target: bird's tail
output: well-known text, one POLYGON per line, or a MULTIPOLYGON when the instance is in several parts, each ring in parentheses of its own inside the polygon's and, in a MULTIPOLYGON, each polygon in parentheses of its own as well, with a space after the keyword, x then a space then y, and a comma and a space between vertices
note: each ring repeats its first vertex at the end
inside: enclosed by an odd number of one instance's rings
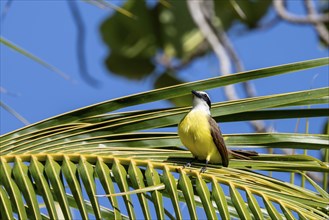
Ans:
POLYGON ((258 153, 254 151, 237 150, 230 150, 230 153, 233 158, 238 159, 248 160, 253 159, 250 157, 254 156, 258 156, 258 153))

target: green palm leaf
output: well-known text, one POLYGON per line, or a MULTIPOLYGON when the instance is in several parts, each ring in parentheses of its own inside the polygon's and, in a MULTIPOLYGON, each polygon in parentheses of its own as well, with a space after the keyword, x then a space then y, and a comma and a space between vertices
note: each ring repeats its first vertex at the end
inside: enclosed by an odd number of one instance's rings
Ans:
MULTIPOLYGON (((59 215, 56 209, 56 204, 60 206, 61 213, 66 219, 81 218, 98 218, 131 219, 142 218, 149 219, 165 219, 200 218, 200 213, 210 219, 223 218, 261 219, 265 218, 280 219, 328 219, 328 211, 329 195, 320 185, 306 175, 303 171, 329 172, 329 161, 323 161, 307 155, 279 155, 261 154, 248 161, 232 159, 228 168, 217 165, 210 165, 206 173, 198 173, 203 163, 196 163, 190 168, 181 168, 192 156, 181 144, 176 132, 162 132, 156 129, 168 127, 176 127, 180 120, 188 111, 189 107, 110 113, 113 111, 129 106, 185 95, 192 89, 209 89, 239 82, 286 73, 329 64, 328 58, 319 59, 255 70, 229 76, 189 83, 116 99, 93 105, 54 117, 1 136, 0 167, 0 219, 12 218, 15 214, 20 218, 44 218, 57 219, 59 215), (266 171, 284 172, 304 176, 307 182, 313 186, 312 190, 265 175, 266 171), (39 206, 41 200, 44 206, 39 206), (141 206, 141 212, 136 210, 141 206)), ((315 89, 218 103, 213 104, 212 113, 215 119, 222 122, 328 116, 328 108, 295 109, 296 106, 305 106, 329 103, 328 88, 315 89)), ((328 150, 329 146, 328 135, 277 133, 261 133, 257 134, 227 134, 223 137, 228 147, 251 148, 272 148, 328 150)))
MULTIPOLYGON (((259 210, 262 210, 270 216, 291 215, 292 210, 298 214, 310 218, 325 219, 328 217, 325 212, 329 198, 321 197, 317 192, 313 192, 300 187, 252 172, 231 168, 223 168, 219 169, 209 168, 209 172, 205 174, 199 174, 199 168, 188 168, 183 171, 181 167, 173 164, 130 159, 121 159, 105 156, 101 157, 97 156, 67 155, 56 154, 47 156, 43 155, 30 156, 28 155, 14 158, 7 157, 7 164, 13 163, 14 168, 8 167, 10 171, 14 172, 15 167, 23 161, 32 164, 31 159, 36 157, 38 161, 46 165, 46 170, 47 176, 51 175, 50 171, 47 172, 47 166, 53 166, 48 169, 57 172, 56 170, 63 170, 65 165, 61 161, 69 161, 78 169, 87 169, 91 171, 78 172, 78 177, 82 179, 88 179, 90 175, 87 172, 95 172, 96 168, 90 169, 103 161, 112 174, 104 178, 100 178, 100 181, 113 177, 120 191, 127 192, 132 186, 132 182, 130 176, 126 175, 131 164, 136 164, 135 169, 144 176, 144 182, 145 186, 158 185, 162 183, 165 185, 165 190, 157 190, 149 192, 152 196, 148 197, 153 202, 160 217, 164 215, 163 209, 162 196, 171 197, 172 192, 176 201, 185 197, 178 182, 173 176, 181 174, 181 178, 186 177, 194 182, 192 186, 196 189, 191 192, 194 199, 199 196, 201 203, 196 204, 204 208, 209 218, 216 218, 219 210, 216 206, 210 205, 214 202, 211 198, 218 198, 214 200, 227 210, 233 211, 242 218, 251 218, 256 213, 261 214, 259 210), (264 200, 265 207, 261 208, 258 201, 253 199, 244 200, 241 194, 243 192, 247 193, 249 199, 258 196, 264 200), (230 190, 229 197, 223 195, 219 196, 218 188, 225 184, 230 190), (278 204, 286 209, 288 213, 280 214, 277 208, 272 204, 278 204), (171 175, 171 183, 168 185, 168 175, 171 175), (213 187, 209 188, 207 182, 212 183, 213 187), (258 212, 250 212, 248 206, 252 210, 258 210, 258 212)), ((69 209, 66 208, 69 203, 64 198, 66 194, 55 188, 62 188, 64 184, 71 177, 64 175, 60 178, 55 174, 55 180, 50 180, 50 183, 53 187, 53 197, 48 197, 50 203, 59 202, 66 218, 71 218, 72 215, 69 209)), ((124 195, 127 199, 126 205, 130 218, 134 218, 136 210, 128 208, 133 204, 130 195, 124 195)), ((82 180, 85 190, 96 190, 90 199, 97 200, 96 194, 100 189, 99 185, 97 189, 91 184, 87 184, 82 180)), ((94 216, 101 215, 101 210, 98 202, 91 202, 94 216)), ((19 177, 15 174, 11 179, 18 182, 21 177, 33 184, 27 176, 19 177)), ((180 206, 176 206, 175 216, 177 219, 181 215, 180 206)), ((195 213, 195 206, 186 206, 190 209, 189 213, 195 213)), ((32 186, 29 193, 37 193, 32 186)), ((81 186, 74 193, 81 193, 81 186)), ((4 189, 7 190, 7 184, 4 184, 4 189)), ((11 205, 5 209, 12 209, 11 205)), ((25 191, 21 187, 20 190, 25 191)), ((78 209, 81 211, 85 209, 78 209)))

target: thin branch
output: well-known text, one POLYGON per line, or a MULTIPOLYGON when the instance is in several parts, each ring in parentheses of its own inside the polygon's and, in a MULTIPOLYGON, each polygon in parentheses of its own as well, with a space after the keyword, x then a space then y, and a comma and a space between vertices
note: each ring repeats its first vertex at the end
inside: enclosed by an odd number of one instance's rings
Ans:
POLYGON ((23 48, 4 38, 0 36, 0 43, 3 44, 9 48, 23 55, 36 62, 40 64, 46 68, 56 73, 65 79, 73 82, 73 80, 66 74, 54 66, 46 62, 40 58, 24 49, 23 48))
POLYGON ((244 12, 240 6, 236 1, 237 0, 229 0, 230 3, 235 11, 239 16, 241 19, 246 20, 247 18, 246 14, 244 12))
POLYGON ((240 36, 243 36, 248 34, 253 33, 257 31, 264 31, 268 30, 272 28, 280 22, 283 20, 276 14, 275 13, 275 17, 271 18, 270 20, 263 23, 257 24, 256 25, 252 32, 249 29, 245 28, 241 28, 236 30, 236 34, 240 36))
MULTIPOLYGON (((320 37, 326 44, 327 45, 329 45, 329 33, 324 23, 322 22, 318 22, 314 24, 316 30, 320 37)), ((305 0, 305 4, 307 12, 308 12, 308 16, 318 17, 319 15, 315 8, 314 3, 312 0, 305 0)))
MULTIPOLYGON (((219 41, 223 46, 228 54, 231 60, 234 65, 236 72, 240 72, 244 71, 244 67, 243 64, 235 51, 234 47, 226 33, 221 26, 215 28, 212 21, 216 16, 214 10, 214 1, 203 1, 203 13, 209 25, 213 31, 216 35, 219 41)), ((248 97, 253 97, 257 95, 253 86, 250 82, 243 82, 242 85, 245 90, 248 97)))
POLYGON ((329 14, 317 15, 319 14, 310 14, 307 16, 299 16, 294 14, 287 11, 285 5, 285 1, 283 0, 274 0, 273 3, 274 8, 279 16, 283 19, 290 22, 298 24, 316 24, 320 22, 329 22, 329 14))
POLYGON ((17 97, 21 95, 18 93, 13 92, 9 91, 5 88, 1 86, 0 87, 0 93, 12 96, 17 97))
MULTIPOLYGON (((243 71, 243 66, 230 41, 224 30, 220 29, 222 28, 216 29, 212 24, 212 19, 215 17, 213 1, 187 1, 189 10, 192 17, 194 21, 197 25, 200 30, 211 46, 217 57, 219 61, 220 65, 220 71, 223 76, 231 74, 231 58, 235 65, 238 72, 243 71)), ((235 100, 239 98, 237 94, 233 85, 230 85, 223 88, 226 96, 228 100, 235 100)), ((251 124, 257 132, 262 132, 267 130, 263 122, 261 121, 250 121, 251 124)), ((255 92, 253 88, 250 84, 244 84, 244 88, 246 89, 248 96, 254 96, 255 92)))
POLYGON ((79 66, 79 71, 83 79, 92 86, 96 86, 95 87, 99 86, 99 82, 95 79, 89 74, 87 66, 87 62, 85 50, 86 40, 86 33, 84 24, 76 1, 68 0, 68 5, 70 9, 75 23, 77 28, 77 42, 76 47, 79 66))
POLYGON ((1 101, 0 102, 0 106, 4 109, 11 114, 25 125, 29 125, 30 124, 26 119, 13 109, 12 108, 1 101))
MULTIPOLYGON (((234 64, 236 72, 243 72, 244 70, 244 66, 234 48, 229 38, 225 32, 220 26, 218 29, 217 27, 217 35, 231 59, 233 64, 234 64)), ((244 89, 248 97, 252 97, 256 96, 256 92, 254 87, 252 83, 248 81, 242 83, 244 89)))
MULTIPOLYGON (((231 60, 234 65, 237 72, 241 72, 245 70, 243 64, 235 51, 234 47, 226 33, 221 26, 215 28, 212 21, 215 16, 216 16, 214 10, 214 1, 204 1, 204 8, 206 8, 205 13, 205 15, 209 24, 214 32, 215 33, 217 32, 216 37, 217 35, 218 39, 223 46, 225 50, 228 54, 231 60)), ((248 97, 252 97, 256 96, 256 92, 251 82, 247 81, 248 82, 243 82, 242 85, 248 97)), ((257 132, 264 132, 267 130, 263 121, 252 121, 250 122, 252 126, 256 131, 257 132)), ((239 98, 238 95, 237 98, 239 98)))
MULTIPOLYGON (((218 38, 209 24, 206 19, 202 10, 202 5, 203 1, 187 1, 187 4, 191 15, 194 21, 214 51, 220 63, 220 72, 222 76, 229 75, 231 72, 231 66, 230 59, 223 46, 220 42, 218 38)), ((224 87, 224 92, 226 96, 229 100, 233 100, 238 99, 238 97, 234 88, 233 85, 229 85, 224 87)))
POLYGON ((135 19, 137 19, 137 16, 136 16, 127 10, 121 7, 119 7, 111 3, 104 0, 82 0, 85 1, 87 3, 91 4, 101 9, 107 9, 114 10, 128 17, 135 19))
POLYGON ((5 22, 4 21, 6 17, 13 2, 13 0, 7 0, 7 2, 5 4, 1 13, 1 22, 5 22))

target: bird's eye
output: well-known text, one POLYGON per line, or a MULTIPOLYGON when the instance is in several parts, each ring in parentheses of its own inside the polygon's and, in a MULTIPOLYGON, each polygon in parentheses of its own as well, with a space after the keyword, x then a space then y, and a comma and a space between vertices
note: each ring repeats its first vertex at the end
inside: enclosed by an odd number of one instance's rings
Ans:
POLYGON ((211 102, 208 95, 204 94, 202 96, 203 101, 204 100, 205 100, 209 107, 210 109, 211 107, 211 102))
POLYGON ((205 94, 203 96, 204 101, 205 100, 211 100, 208 98, 210 97, 205 94))

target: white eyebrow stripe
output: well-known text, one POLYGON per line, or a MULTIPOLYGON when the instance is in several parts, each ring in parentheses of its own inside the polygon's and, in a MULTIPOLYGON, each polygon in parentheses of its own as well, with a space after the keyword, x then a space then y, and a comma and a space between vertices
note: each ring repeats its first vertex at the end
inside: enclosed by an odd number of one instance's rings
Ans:
POLYGON ((210 101, 210 98, 208 94, 206 92, 202 91, 199 91, 197 92, 203 95, 206 95, 210 101))

